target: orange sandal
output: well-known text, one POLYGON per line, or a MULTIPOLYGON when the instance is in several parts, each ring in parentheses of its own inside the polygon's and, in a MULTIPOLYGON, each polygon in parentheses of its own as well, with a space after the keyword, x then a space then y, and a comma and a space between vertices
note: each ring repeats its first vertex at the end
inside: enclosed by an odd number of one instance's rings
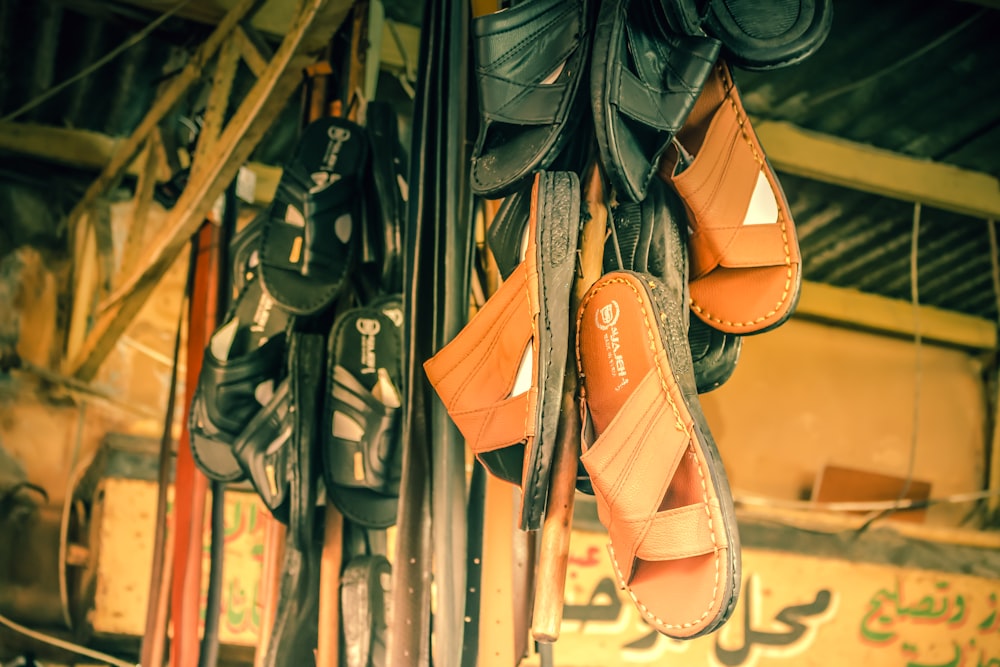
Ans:
POLYGON ((424 364, 424 371, 471 450, 492 475, 521 486, 523 493, 518 526, 526 531, 541 528, 563 392, 564 373, 569 346, 569 294, 574 278, 581 209, 579 179, 573 172, 543 172, 536 174, 531 196, 525 257, 454 339, 424 364))
POLYGON ((801 261, 793 221, 783 192, 745 112, 727 64, 718 61, 691 112, 659 166, 659 175, 675 188, 687 206, 690 228, 690 291, 692 312, 709 326, 728 333, 747 335, 764 332, 780 325, 793 313, 798 298, 801 280, 801 261))
POLYGON ((610 535, 609 552, 619 585, 627 591, 646 622, 668 637, 686 640, 715 630, 728 619, 736 603, 740 581, 740 548, 731 495, 723 467, 699 405, 687 339, 687 317, 683 285, 672 288, 651 276, 628 271, 608 273, 592 286, 581 303, 577 323, 577 357, 580 376, 584 426, 582 462, 593 484, 600 519, 610 535))

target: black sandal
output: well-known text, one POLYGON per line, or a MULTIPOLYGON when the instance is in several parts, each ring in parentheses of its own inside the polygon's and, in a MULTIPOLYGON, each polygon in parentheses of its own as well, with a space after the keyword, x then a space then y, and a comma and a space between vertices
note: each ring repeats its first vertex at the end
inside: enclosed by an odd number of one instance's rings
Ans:
POLYGON ((586 97, 577 94, 589 60, 590 28, 593 0, 539 0, 518 4, 508 9, 474 18, 472 24, 479 101, 480 127, 472 158, 471 184, 474 194, 497 199, 515 189, 536 171, 549 168, 564 146, 569 142, 586 106, 586 97))
POLYGON ((277 303, 290 312, 302 315, 316 314, 331 304, 344 289, 355 262, 362 219, 362 199, 360 193, 369 147, 367 136, 363 128, 345 119, 330 117, 312 123, 304 129, 296 157, 284 169, 260 239, 260 278, 266 290, 277 303))
POLYGON ((325 398, 322 462, 328 498, 348 520, 367 528, 385 528, 395 523, 399 492, 400 416, 402 376, 401 363, 402 346, 400 328, 380 310, 369 307, 349 310, 339 316, 331 329, 328 346, 327 394, 325 398))
POLYGON ((246 476, 233 453, 233 444, 248 421, 269 401, 271 391, 283 375, 287 331, 291 325, 291 317, 262 290, 261 281, 255 279, 246 283, 227 321, 214 332, 204 353, 201 372, 189 415, 190 444, 195 463, 211 479, 230 482, 242 479, 246 476))
POLYGON ((771 70, 799 63, 820 48, 831 30, 833 10, 832 0, 769 0, 765 2, 758 0, 712 0, 704 25, 706 32, 722 42, 726 60, 732 65, 749 70, 771 70))
POLYGON ((591 74, 591 87, 595 132, 603 166, 619 200, 642 201, 661 156, 688 116, 717 59, 721 44, 713 38, 662 33, 649 3, 642 0, 605 0, 602 4, 595 34, 591 74))

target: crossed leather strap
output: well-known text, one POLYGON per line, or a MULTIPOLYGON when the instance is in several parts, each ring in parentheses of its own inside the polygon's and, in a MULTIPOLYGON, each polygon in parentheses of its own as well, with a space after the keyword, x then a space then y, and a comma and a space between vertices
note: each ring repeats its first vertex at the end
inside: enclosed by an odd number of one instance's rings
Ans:
POLYGON ((425 365, 427 375, 472 452, 498 477, 517 483, 521 481, 521 469, 510 470, 504 463, 482 454, 523 442, 534 435, 535 423, 534 417, 538 393, 536 385, 515 396, 511 396, 523 352, 534 335, 534 316, 539 312, 536 291, 529 288, 529 264, 533 265, 530 257, 519 265, 469 324, 451 343, 425 365))

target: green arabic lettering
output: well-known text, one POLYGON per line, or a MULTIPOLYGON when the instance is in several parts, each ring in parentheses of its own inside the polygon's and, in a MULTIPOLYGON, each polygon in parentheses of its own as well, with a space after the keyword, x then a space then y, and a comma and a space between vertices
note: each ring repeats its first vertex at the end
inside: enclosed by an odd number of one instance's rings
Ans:
POLYGON ((898 579, 895 590, 881 589, 876 592, 869 601, 869 609, 862 620, 860 629, 862 637, 868 641, 876 643, 888 643, 897 637, 896 633, 891 627, 899 614, 899 608, 898 579), (892 611, 886 608, 892 606, 892 611))
POLYGON ((955 606, 957 607, 957 611, 947 620, 950 625, 959 625, 965 622, 965 601, 963 596, 960 594, 955 597, 955 606))
POLYGON ((228 543, 238 538, 243 532, 245 527, 244 524, 241 502, 236 502, 234 508, 232 523, 224 528, 224 540, 228 543))

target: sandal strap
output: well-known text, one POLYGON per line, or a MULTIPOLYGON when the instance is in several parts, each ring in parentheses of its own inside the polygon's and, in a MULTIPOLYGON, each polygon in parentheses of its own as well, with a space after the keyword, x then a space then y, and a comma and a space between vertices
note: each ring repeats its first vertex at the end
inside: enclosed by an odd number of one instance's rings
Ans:
POLYGON ((554 123, 568 88, 566 84, 541 84, 557 65, 565 62, 575 50, 581 47, 583 24, 579 3, 556 0, 545 1, 522 3, 504 11, 478 17, 473 20, 474 42, 480 97, 480 112, 489 120, 522 125, 541 125, 554 123))
POLYGON ((489 451, 521 442, 534 434, 535 423, 533 417, 537 396, 537 383, 528 392, 510 397, 525 348, 532 341, 534 319, 539 311, 536 292, 529 287, 528 261, 521 263, 454 339, 423 365, 427 376, 471 450, 478 453, 489 451))
POLYGON ((293 397, 288 377, 279 384, 271 399, 246 425, 234 443, 233 452, 263 502, 272 512, 283 504, 287 496, 289 484, 286 469, 288 444, 291 440, 294 425, 289 416, 293 397))
POLYGON ((720 502, 716 499, 710 499, 707 504, 700 503, 658 512, 649 522, 631 525, 644 534, 636 536, 637 549, 635 556, 641 560, 650 561, 677 560, 707 554, 728 546, 720 502))
POLYGON ((638 75, 625 68, 621 68, 618 91, 612 98, 618 110, 627 116, 661 132, 675 133, 682 126, 718 56, 721 43, 708 37, 672 36, 673 47, 662 39, 655 39, 647 31, 637 30, 628 23, 626 27, 630 52, 639 54, 651 52, 659 53, 656 63, 668 62, 670 66, 666 76, 658 69, 646 71, 642 69, 646 62, 637 57, 638 75), (661 112, 665 109, 672 110, 669 118, 661 112))
POLYGON ((328 479, 340 486, 352 488, 363 488, 391 495, 398 491, 391 488, 388 477, 393 449, 399 426, 399 409, 384 405, 343 366, 337 364, 333 370, 331 397, 332 401, 328 413, 331 418, 327 426, 327 441, 323 461, 327 467, 328 479), (337 412, 356 423, 363 431, 359 441, 335 436, 333 430, 337 412))
POLYGON ((348 244, 355 224, 361 222, 353 219, 356 215, 353 201, 358 195, 358 178, 356 174, 341 175, 340 179, 318 192, 310 192, 316 186, 299 166, 287 167, 280 180, 267 231, 266 250, 262 253, 261 262, 270 266, 297 271, 300 275, 324 280, 337 277, 342 269, 344 246, 348 244), (338 212, 351 218, 346 239, 339 238, 336 227, 339 217, 338 212), (302 216, 301 222, 287 220, 285 207, 295 208, 302 216))
POLYGON ((260 407, 255 395, 257 385, 270 379, 276 379, 281 373, 285 348, 285 334, 271 337, 263 346, 244 355, 231 359, 220 359, 213 354, 210 348, 205 350, 198 388, 197 427, 207 434, 220 432, 233 438, 242 430, 247 421, 260 407))
MULTIPOLYGON (((673 408, 669 396, 678 391, 672 375, 660 373, 657 367, 668 368, 665 352, 660 349, 658 362, 639 383, 615 417, 593 443, 589 443, 591 432, 589 414, 585 413, 584 444, 586 449, 580 458, 592 481, 599 517, 608 530, 618 568, 627 583, 632 577, 640 549, 648 556, 654 555, 655 544, 664 545, 665 539, 659 532, 684 519, 657 519, 658 509, 682 459, 690 451, 693 423, 673 408), (672 434, 670 438, 653 440, 647 436, 652 431, 672 434), (649 544, 645 544, 646 534, 656 528, 649 544)), ((679 550, 671 545, 665 554, 656 553, 650 560, 663 560, 679 550)))

